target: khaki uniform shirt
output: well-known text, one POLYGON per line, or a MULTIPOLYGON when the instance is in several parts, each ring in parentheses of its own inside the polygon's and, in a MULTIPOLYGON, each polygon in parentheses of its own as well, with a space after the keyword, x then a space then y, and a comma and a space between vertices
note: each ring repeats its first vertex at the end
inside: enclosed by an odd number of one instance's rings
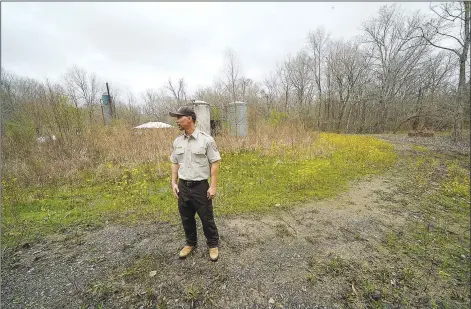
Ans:
POLYGON ((221 158, 220 154, 216 146, 215 140, 209 135, 195 128, 195 131, 189 136, 184 133, 176 138, 173 143, 173 150, 170 159, 172 163, 179 164, 178 177, 179 179, 196 181, 201 180, 207 180, 210 176, 210 164, 220 160, 221 158))

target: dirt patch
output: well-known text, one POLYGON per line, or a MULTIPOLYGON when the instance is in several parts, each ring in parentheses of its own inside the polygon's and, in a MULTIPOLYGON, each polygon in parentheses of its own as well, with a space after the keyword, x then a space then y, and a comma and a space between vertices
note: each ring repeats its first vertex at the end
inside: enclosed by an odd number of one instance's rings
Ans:
MULTIPOLYGON (((397 166, 384 175, 366 178, 352 182, 348 191, 336 197, 293 207, 281 207, 269 215, 216 218, 221 237, 220 260, 215 263, 210 262, 200 224, 198 249, 185 260, 178 260, 177 253, 183 243, 184 235, 180 225, 167 223, 144 223, 135 227, 109 226, 99 230, 73 231, 49 236, 39 243, 25 245, 21 250, 5 253, 2 265, 2 306, 9 308, 274 308, 344 308, 349 304, 359 309, 365 305, 349 301, 349 297, 359 293, 359 283, 361 265, 374 265, 390 262, 391 272, 400 272, 398 264, 390 261, 387 252, 381 249, 385 233, 399 232, 410 216, 405 206, 402 210, 390 206, 409 202, 401 197, 391 198, 404 174, 403 167, 397 166)), ((402 152, 412 151, 411 139, 386 136, 402 152)), ((377 290, 366 290, 373 301, 381 296, 377 290)), ((462 155, 467 155, 464 149, 451 149, 462 155)))

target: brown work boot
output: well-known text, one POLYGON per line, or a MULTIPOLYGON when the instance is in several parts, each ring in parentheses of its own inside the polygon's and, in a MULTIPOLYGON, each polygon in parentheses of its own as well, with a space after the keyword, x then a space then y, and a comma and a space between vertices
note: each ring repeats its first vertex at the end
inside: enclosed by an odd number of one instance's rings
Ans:
POLYGON ((209 253, 211 262, 212 261, 217 261, 219 256, 219 252, 217 247, 213 248, 209 248, 209 253))
POLYGON ((186 258, 195 248, 195 246, 184 246, 182 250, 181 250, 179 254, 179 258, 182 259, 186 258))

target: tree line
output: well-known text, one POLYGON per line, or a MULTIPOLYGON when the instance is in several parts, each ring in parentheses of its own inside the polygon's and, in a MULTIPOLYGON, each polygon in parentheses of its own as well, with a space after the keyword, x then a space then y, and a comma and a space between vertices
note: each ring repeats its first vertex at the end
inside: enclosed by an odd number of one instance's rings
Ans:
MULTIPOLYGON (((306 36, 306 46, 293 55, 286 55, 262 81, 256 81, 244 75, 241 62, 233 50, 226 50, 224 67, 213 84, 189 94, 184 77, 174 81, 170 79, 161 88, 149 89, 137 96, 132 93, 125 93, 111 85, 111 94, 114 104, 115 118, 130 125, 136 125, 146 121, 163 121, 169 110, 185 104, 191 99, 205 100, 220 109, 224 116, 229 102, 243 101, 248 103, 251 119, 255 121, 281 115, 286 119, 297 120, 307 129, 345 133, 377 133, 407 130, 451 130, 454 140, 460 140, 462 129, 469 127, 470 93, 469 80, 470 64, 469 60, 470 32, 470 3, 465 2, 432 3, 428 13, 406 12, 397 4, 383 6, 376 15, 363 23, 360 36, 349 39, 335 39, 322 27, 310 31, 306 36)), ((105 84, 96 74, 75 66, 66 71, 59 82, 42 81, 14 75, 2 67, 0 91, 2 126, 2 135, 22 139, 33 138, 38 135, 55 134, 63 145, 80 134, 86 127, 103 123, 100 101, 102 94, 106 91, 105 84)))

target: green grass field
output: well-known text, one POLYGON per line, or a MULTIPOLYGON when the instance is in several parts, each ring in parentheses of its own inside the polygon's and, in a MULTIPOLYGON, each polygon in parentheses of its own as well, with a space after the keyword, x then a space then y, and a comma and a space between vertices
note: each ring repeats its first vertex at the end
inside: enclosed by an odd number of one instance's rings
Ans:
MULTIPOLYGON (((218 195, 214 203, 216 215, 228 215, 252 212, 266 212, 277 206, 289 206, 300 201, 331 196, 345 189, 349 181, 364 175, 378 173, 388 168, 397 159, 392 147, 387 143, 370 137, 350 135, 342 135, 322 133, 309 147, 286 145, 274 142, 270 149, 234 152, 230 153, 222 152, 218 185, 218 195)), ((60 232, 79 227, 97 227, 109 223, 135 224, 144 220, 167 221, 175 221, 179 220, 176 202, 170 190, 170 162, 159 166, 152 162, 131 167, 120 166, 107 162, 100 169, 85 171, 81 180, 69 185, 21 188, 15 178, 2 180, 3 187, 2 204, 2 240, 4 245, 15 246, 50 233, 60 232)))

